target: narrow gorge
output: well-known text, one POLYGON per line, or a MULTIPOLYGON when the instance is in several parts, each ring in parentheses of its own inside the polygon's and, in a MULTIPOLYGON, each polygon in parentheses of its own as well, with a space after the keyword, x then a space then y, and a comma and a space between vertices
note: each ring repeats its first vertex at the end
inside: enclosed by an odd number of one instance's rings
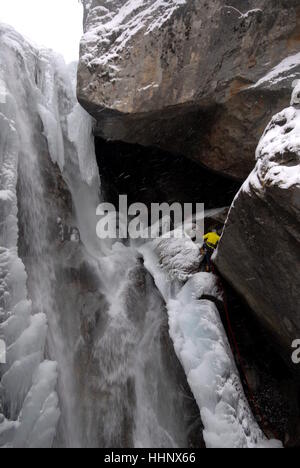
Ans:
POLYGON ((67 64, 57 52, 34 45, 12 27, 0 22, 0 345, 5 344, 5 354, 0 346, 0 448, 146 448, 177 449, 222 448, 276 448, 300 446, 300 367, 292 358, 294 343, 300 340, 299 290, 300 235, 300 0, 230 0, 230 6, 219 0, 82 0, 84 33, 80 45, 79 62, 67 64), (175 236, 158 235, 153 239, 100 238, 97 229, 100 203, 118 206, 120 195, 127 195, 130 205, 205 203, 204 231, 216 230, 222 235, 209 273, 205 269, 202 245, 192 237, 195 224, 181 236, 182 226, 172 226, 175 236))

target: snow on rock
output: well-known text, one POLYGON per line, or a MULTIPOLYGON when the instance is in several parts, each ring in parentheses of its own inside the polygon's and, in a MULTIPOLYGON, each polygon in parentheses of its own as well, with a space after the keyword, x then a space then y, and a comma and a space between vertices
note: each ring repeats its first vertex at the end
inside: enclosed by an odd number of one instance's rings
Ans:
POLYGON ((176 353, 185 371, 189 384, 199 408, 204 426, 204 440, 208 448, 282 448, 281 442, 273 440, 268 442, 257 424, 245 396, 239 375, 219 313, 214 301, 201 298, 205 296, 212 296, 218 302, 222 302, 222 294, 219 288, 216 277, 212 274, 190 272, 189 278, 185 284, 178 280, 178 275, 173 275, 172 253, 176 241, 176 252, 180 251, 181 244, 183 256, 187 248, 187 241, 183 239, 162 240, 159 244, 161 250, 151 243, 143 246, 139 249, 144 258, 146 267, 153 276, 156 284, 167 304, 169 319, 170 335, 174 343, 176 353))
MULTIPOLYGON (((92 8, 91 1, 87 2, 85 7, 88 11, 87 21, 89 22, 90 26, 88 31, 86 31, 82 39, 81 45, 85 52, 83 53, 82 60, 91 67, 94 65, 105 65, 115 58, 118 58, 120 53, 126 46, 131 37, 141 31, 147 34, 161 27, 172 15, 179 6, 185 4, 187 0, 139 0, 117 1, 112 5, 111 0, 106 0, 101 4, 104 6, 96 6, 92 8), (99 16, 101 20, 99 23, 99 16)), ((119 69, 111 64, 112 71, 119 69)))
POLYGON ((300 80, 296 80, 293 82, 293 86, 294 88, 292 93, 291 102, 291 106, 295 106, 295 107, 300 105, 300 80))
POLYGON ((299 74, 299 46, 295 34, 298 0, 279 0, 274 3, 269 0, 237 0, 233 2, 198 0, 82 0, 84 7, 84 34, 81 43, 77 90, 80 103, 98 121, 94 132, 101 138, 146 146, 154 146, 175 154, 180 153, 216 171, 244 180, 253 168, 255 148, 262 129, 268 122, 268 108, 273 115, 285 105, 290 84, 299 74), (207 124, 205 140, 199 129, 199 112, 207 124), (219 110, 211 115, 210 108, 219 110))
POLYGON ((292 94, 291 102, 291 106, 274 116, 265 131, 257 147, 256 155, 257 165, 244 184, 241 190, 247 192, 252 188, 257 192, 263 193, 271 187, 277 187, 281 189, 294 189, 299 190, 300 184, 300 109, 297 109, 300 92, 300 87, 298 82, 292 94))
POLYGON ((201 261, 200 246, 192 242, 190 238, 187 237, 179 240, 175 238, 165 239, 161 238, 154 242, 155 250, 159 255, 160 261, 162 268, 166 270, 171 278, 175 279, 176 278, 181 281, 185 281, 196 272, 199 271, 201 261))
POLYGON ((289 56, 283 60, 268 73, 259 80, 256 84, 251 86, 250 88, 257 88, 267 84, 268 87, 272 87, 283 81, 293 80, 300 77, 300 52, 289 56))
POLYGON ((300 333, 299 307, 300 291, 299 275, 291 275, 291 271, 297 271, 299 267, 300 217, 300 134, 299 83, 296 82, 291 101, 291 106, 274 116, 265 131, 258 145, 256 153, 256 166, 237 195, 230 210, 223 235, 215 259, 218 269, 222 273, 247 301, 258 318, 277 338, 282 347, 282 355, 290 362, 290 346, 300 333))

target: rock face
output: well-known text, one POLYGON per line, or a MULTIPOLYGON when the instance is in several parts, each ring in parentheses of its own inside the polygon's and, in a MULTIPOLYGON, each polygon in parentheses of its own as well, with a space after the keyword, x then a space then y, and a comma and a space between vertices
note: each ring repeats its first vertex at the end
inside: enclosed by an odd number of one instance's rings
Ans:
POLYGON ((294 91, 290 107, 273 117, 258 146, 256 155, 257 163, 254 170, 245 183, 233 203, 215 260, 218 269, 228 279, 247 301, 261 322, 267 325, 283 347, 286 356, 290 361, 292 342, 300 337, 300 317, 299 313, 300 287, 299 269, 300 255, 299 247, 300 239, 300 113, 299 105, 300 86, 298 85, 294 91))
POLYGON ((288 104, 290 84, 300 72, 300 0, 279 0, 271 2, 267 0, 232 0, 229 6, 224 6, 224 0, 166 0, 123 1, 117 0, 83 0, 85 10, 84 23, 85 32, 81 45, 81 55, 78 74, 78 96, 81 103, 98 121, 97 134, 105 139, 118 140, 150 146, 156 146, 173 153, 180 153, 227 175, 244 179, 253 168, 255 146, 270 117, 288 104))

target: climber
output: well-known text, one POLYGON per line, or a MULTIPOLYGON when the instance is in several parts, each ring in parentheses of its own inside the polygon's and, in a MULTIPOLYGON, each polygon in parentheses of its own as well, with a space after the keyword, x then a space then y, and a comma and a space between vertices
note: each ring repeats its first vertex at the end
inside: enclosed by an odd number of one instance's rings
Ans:
POLYGON ((202 254, 205 255, 206 271, 209 272, 211 271, 211 258, 214 252, 217 247, 220 240, 220 236, 218 235, 216 230, 215 229, 203 236, 204 242, 202 249, 202 254))

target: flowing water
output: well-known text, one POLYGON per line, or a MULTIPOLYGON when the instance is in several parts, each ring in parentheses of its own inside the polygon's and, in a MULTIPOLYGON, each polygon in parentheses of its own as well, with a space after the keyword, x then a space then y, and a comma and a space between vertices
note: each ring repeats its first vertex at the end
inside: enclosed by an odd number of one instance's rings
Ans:
MULTIPOLYGON (((14 223, 18 232, 17 245, 20 265, 24 264, 27 275, 23 277, 24 299, 31 300, 28 321, 12 336, 22 358, 13 377, 21 386, 24 373, 28 372, 27 386, 14 395, 8 391, 2 397, 5 429, 0 425, 0 444, 4 446, 115 447, 187 447, 192 437, 200 444, 201 438, 199 411, 189 391, 184 373, 175 355, 168 333, 167 314, 164 302, 136 250, 119 245, 112 247, 96 238, 96 207, 99 202, 100 181, 93 146, 91 118, 77 105, 70 71, 60 59, 48 51, 34 49, 12 30, 3 28, 1 62, 5 68, 6 103, 0 108, 5 119, 8 114, 7 101, 14 100, 14 112, 9 115, 16 131, 18 147, 12 192, 16 204, 14 223), (59 231, 61 224, 64 228, 75 226, 80 230, 81 242, 72 242, 70 237, 62 241, 59 231), (46 340, 27 325, 36 317, 43 319, 46 340), (30 371, 25 358, 34 351, 38 358, 30 371), (17 409, 12 413, 7 408, 15 405, 14 399, 18 399, 17 409), (51 366, 52 372, 41 372, 41 366, 51 366), (37 410, 30 414, 30 406, 37 410)), ((8 339, 7 319, 16 317, 15 305, 7 302, 2 317, 3 338, 8 339)), ((7 366, 0 369, 2 378, 9 390, 12 384, 11 371, 15 365, 13 352, 7 366)), ((7 294, 11 293, 11 285, 6 283, 7 294)))

